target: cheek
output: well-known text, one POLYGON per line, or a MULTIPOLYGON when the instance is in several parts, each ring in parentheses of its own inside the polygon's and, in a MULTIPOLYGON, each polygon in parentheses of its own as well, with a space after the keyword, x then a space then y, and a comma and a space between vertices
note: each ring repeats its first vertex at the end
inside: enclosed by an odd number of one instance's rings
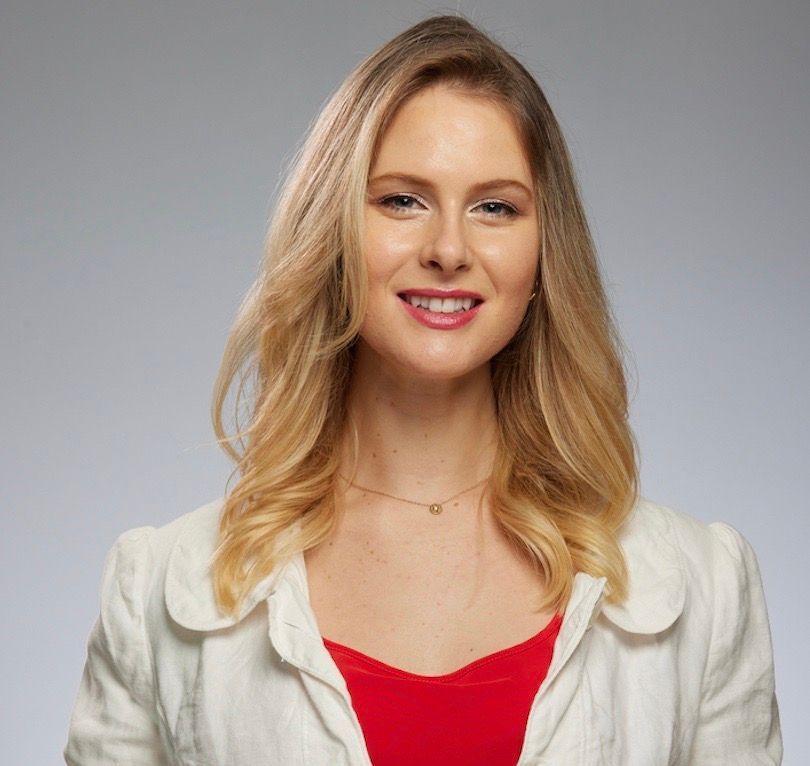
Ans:
POLYGON ((497 271, 501 285, 501 289, 513 299, 528 301, 529 297, 534 289, 536 275, 539 262, 539 255, 532 242, 523 241, 509 251, 509 257, 501 260, 500 267, 497 271))
MULTIPOLYGON (((511 336, 516 332, 529 307, 531 294, 535 289, 535 279, 538 263, 538 258, 534 251, 527 250, 522 254, 526 257, 516 257, 503 264, 498 273, 500 291, 504 298, 503 304, 503 314, 504 334, 511 336)), ((519 249, 512 252, 517 254, 519 249)))
MULTIPOLYGON (((481 254, 495 270, 505 289, 519 290, 521 286, 529 287, 533 285, 540 254, 540 228, 534 219, 526 218, 516 224, 513 228, 500 232, 496 232, 488 242, 482 243, 481 254)), ((529 289, 527 295, 531 293, 529 289)))
POLYGON ((365 230, 363 244, 369 282, 371 286, 379 285, 392 277, 396 271, 413 253, 416 246, 413 236, 399 228, 388 226, 383 222, 377 222, 367 226, 365 230))
POLYGON ((404 259, 399 251, 402 247, 392 237, 379 227, 366 230, 363 246, 367 278, 367 306, 361 334, 368 332, 383 332, 391 319, 389 315, 393 293, 392 281, 404 259))

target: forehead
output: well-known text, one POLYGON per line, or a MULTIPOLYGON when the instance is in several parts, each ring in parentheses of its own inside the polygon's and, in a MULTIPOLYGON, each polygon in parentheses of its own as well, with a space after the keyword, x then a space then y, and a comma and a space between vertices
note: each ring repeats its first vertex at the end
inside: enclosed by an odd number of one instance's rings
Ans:
POLYGON ((527 184, 531 179, 531 169, 515 118, 506 106, 487 96, 440 84, 423 89, 408 99, 399 107, 379 141, 373 168, 375 174, 392 172, 435 173, 464 171, 484 177, 513 177, 527 184))

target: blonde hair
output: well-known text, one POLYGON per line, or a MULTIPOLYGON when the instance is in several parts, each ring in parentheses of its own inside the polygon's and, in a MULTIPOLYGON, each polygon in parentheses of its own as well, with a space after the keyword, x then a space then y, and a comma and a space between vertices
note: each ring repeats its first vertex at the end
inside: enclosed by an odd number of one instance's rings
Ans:
POLYGON ((236 464, 237 481, 225 498, 220 523, 220 542, 212 562, 216 601, 223 612, 235 615, 248 592, 277 566, 328 538, 336 520, 337 469, 346 420, 346 394, 352 370, 353 348, 365 310, 366 277, 361 238, 367 180, 378 142, 399 106, 418 91, 440 82, 504 104, 514 117, 534 174, 542 234, 537 293, 516 336, 491 362, 500 438, 488 492, 493 512, 506 534, 543 574, 546 595, 542 605, 560 608, 567 602, 576 570, 607 578, 607 599, 618 602, 626 596, 627 571, 616 533, 638 497, 635 443, 628 425, 626 387, 620 349, 564 139, 544 95, 530 73, 503 48, 461 16, 435 16, 406 30, 359 64, 325 105, 293 162, 270 223, 260 273, 241 306, 226 346, 216 383, 212 411, 215 433, 236 464), (225 402, 237 378, 235 435, 228 436, 222 422, 225 402), (246 428, 240 425, 240 405, 248 412, 246 428))

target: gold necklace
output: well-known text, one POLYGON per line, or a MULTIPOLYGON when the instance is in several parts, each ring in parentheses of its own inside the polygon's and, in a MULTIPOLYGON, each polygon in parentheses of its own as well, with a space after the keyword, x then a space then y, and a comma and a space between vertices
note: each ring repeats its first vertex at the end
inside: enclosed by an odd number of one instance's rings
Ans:
POLYGON ((442 513, 444 504, 469 491, 479 486, 487 481, 488 477, 440 502, 427 504, 423 502, 415 501, 390 494, 358 485, 340 474, 337 474, 351 486, 363 491, 393 499, 403 502, 423 507, 427 507, 431 514, 436 515, 442 513))

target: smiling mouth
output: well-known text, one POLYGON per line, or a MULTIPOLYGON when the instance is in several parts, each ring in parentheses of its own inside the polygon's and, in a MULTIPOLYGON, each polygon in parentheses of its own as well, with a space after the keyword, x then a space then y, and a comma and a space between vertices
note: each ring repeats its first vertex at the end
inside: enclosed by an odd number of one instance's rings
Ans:
POLYGON ((409 294, 399 294, 398 297, 414 307, 435 313, 454 313, 467 311, 482 303, 482 300, 470 297, 459 298, 455 297, 443 298, 409 294))

